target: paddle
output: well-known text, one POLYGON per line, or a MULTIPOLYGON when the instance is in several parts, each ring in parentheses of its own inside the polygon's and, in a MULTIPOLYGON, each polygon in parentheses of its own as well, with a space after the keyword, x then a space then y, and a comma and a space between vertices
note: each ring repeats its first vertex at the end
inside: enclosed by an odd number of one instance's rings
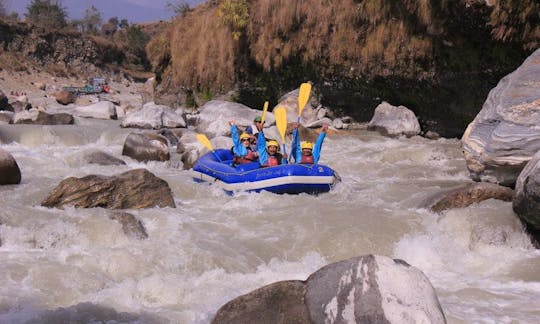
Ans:
POLYGON ((199 142, 211 151, 212 151, 214 155, 215 155, 219 162, 223 162, 222 161, 219 156, 214 150, 212 145, 208 138, 203 134, 197 134, 196 137, 199 142))
POLYGON ((298 98, 298 123, 300 123, 300 118, 301 114, 307 103, 308 102, 311 90, 311 84, 309 83, 302 83, 300 87, 298 98))
MULTIPOLYGON (((273 112, 276 120, 276 125, 281 136, 282 141, 283 145, 283 151, 285 154, 286 150, 285 141, 285 136, 287 125, 286 111, 284 107, 283 106, 279 106, 275 108, 274 108, 273 112)), ((288 160, 284 159, 284 164, 286 164, 288 160)))
POLYGON ((268 103, 269 105, 268 101, 265 101, 263 109, 263 111, 261 119, 261 124, 263 128, 264 126, 265 117, 268 107, 268 103))

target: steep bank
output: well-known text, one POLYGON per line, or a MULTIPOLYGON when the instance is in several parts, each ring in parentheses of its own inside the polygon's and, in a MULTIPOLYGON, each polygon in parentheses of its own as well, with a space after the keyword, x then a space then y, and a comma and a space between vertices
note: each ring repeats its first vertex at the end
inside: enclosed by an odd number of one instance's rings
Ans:
POLYGON ((276 103, 279 96, 306 80, 312 81, 319 90, 319 98, 322 103, 344 114, 349 114, 361 121, 369 119, 374 108, 382 99, 409 107, 420 117, 424 130, 435 130, 446 136, 460 136, 466 126, 478 112, 490 89, 494 87, 500 78, 517 67, 538 43, 538 29, 535 24, 537 4, 533 0, 520 2, 519 9, 506 4, 486 5, 485 1, 403 1, 377 0, 361 1, 343 0, 330 5, 325 1, 273 1, 265 0, 245 1, 210 1, 174 21, 166 36, 158 37, 148 47, 151 60, 160 82, 158 93, 175 94, 187 102, 191 91, 213 95, 237 88, 239 101, 253 107, 260 107, 265 99, 276 103))

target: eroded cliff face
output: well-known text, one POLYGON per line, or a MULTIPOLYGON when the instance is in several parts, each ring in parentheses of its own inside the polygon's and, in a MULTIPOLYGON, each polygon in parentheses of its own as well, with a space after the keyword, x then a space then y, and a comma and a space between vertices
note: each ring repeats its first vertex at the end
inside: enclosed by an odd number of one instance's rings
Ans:
POLYGON ((424 130, 434 130, 446 136, 459 136, 480 109, 490 89, 494 87, 500 78, 517 67, 539 42, 538 5, 534 0, 511 2, 461 0, 457 1, 441 0, 366 0, 360 1, 290 0, 224 0, 207 2, 175 20, 165 37, 157 37, 148 47, 152 63, 158 76, 158 92, 162 94, 176 93, 181 98, 186 91, 203 91, 215 94, 237 88, 239 101, 253 107, 260 107, 265 100, 276 102, 280 95, 307 80, 314 82, 322 103, 344 114, 351 115, 361 121, 369 120, 375 107, 383 100, 412 109, 420 118, 424 130))
POLYGON ((95 73, 99 69, 109 65, 116 65, 121 64, 124 58, 124 53, 111 42, 107 42, 91 36, 83 36, 78 32, 70 31, 46 30, 42 28, 24 23, 5 22, 0 20, 0 68, 18 71, 30 71, 34 69, 42 69, 62 76, 73 75, 83 75, 95 73))

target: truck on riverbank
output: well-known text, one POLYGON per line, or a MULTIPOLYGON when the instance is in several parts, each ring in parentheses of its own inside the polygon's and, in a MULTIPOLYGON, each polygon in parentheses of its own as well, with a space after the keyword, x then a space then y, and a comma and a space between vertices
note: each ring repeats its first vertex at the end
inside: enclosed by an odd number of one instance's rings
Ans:
POLYGON ((66 86, 62 89, 69 92, 77 96, 80 95, 90 94, 109 93, 110 88, 104 78, 98 77, 95 77, 88 79, 88 84, 82 87, 70 86, 66 86))

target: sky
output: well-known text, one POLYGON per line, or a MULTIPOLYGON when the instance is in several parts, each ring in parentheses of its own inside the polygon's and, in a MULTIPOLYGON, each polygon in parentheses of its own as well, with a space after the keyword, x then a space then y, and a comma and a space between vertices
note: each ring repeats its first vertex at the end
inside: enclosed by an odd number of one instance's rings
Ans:
MULTIPOLYGON (((130 22, 143 22, 163 20, 168 20, 175 14, 165 8, 167 2, 178 3, 184 2, 182 0, 60 0, 61 4, 66 10, 68 15, 68 19, 79 19, 83 17, 85 10, 94 5, 101 13, 102 20, 105 22, 112 17, 117 17, 120 19, 126 19, 130 22)), ((28 6, 33 0, 7 0, 7 11, 12 12, 14 11, 19 13, 19 17, 24 18, 28 6)), ((203 2, 203 0, 186 0, 192 7, 203 2)))

